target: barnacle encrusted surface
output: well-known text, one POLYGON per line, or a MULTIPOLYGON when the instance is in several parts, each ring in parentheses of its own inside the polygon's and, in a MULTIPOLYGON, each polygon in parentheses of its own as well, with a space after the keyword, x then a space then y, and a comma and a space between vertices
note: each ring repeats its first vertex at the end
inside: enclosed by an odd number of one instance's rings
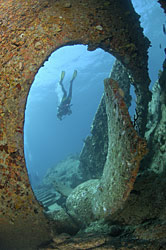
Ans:
POLYGON ((91 135, 90 135, 85 139, 84 144, 84 145, 80 154, 80 161, 79 168, 85 181, 91 179, 93 179, 100 178, 102 174, 106 159, 108 147, 108 134, 107 119, 104 94, 101 99, 101 101, 95 115, 93 122, 91 126, 91 135))
MULTIPOLYGON (((1 244, 4 249, 11 249, 13 245, 17 246, 16 249, 23 249, 27 244, 29 248, 51 238, 47 225, 47 221, 43 215, 42 209, 36 200, 30 186, 25 165, 23 147, 23 136, 24 112, 28 93, 35 75, 43 63, 53 51, 67 44, 87 44, 90 50, 100 47, 117 57, 132 73, 137 87, 141 86, 140 96, 148 90, 149 79, 147 68, 147 50, 149 46, 149 41, 144 36, 139 21, 139 17, 135 12, 130 2, 121 0, 117 1, 105 1, 91 0, 83 1, 71 0, 67 6, 64 0, 57 1, 37 0, 5 0, 7 1, 0 0, 0 43, 1 47, 0 64, 0 167, 0 230, 1 244), (20 232, 23 231, 22 238, 20 241, 20 232)), ((146 118, 147 104, 143 105, 143 113, 146 118)))
MULTIPOLYGON (((103 95, 100 103, 96 112, 93 122, 91 126, 91 134, 85 139, 83 148, 80 154, 80 163, 79 167, 82 173, 84 180, 99 178, 101 177, 106 159, 108 148, 108 131, 107 118, 104 95, 103 95)), ((128 108, 130 107, 131 103, 130 89, 131 79, 127 70, 117 59, 114 64, 110 73, 112 79, 116 80, 118 83, 120 88, 119 90, 121 93, 128 108)))
POLYGON ((112 79, 106 79, 104 84, 105 86, 105 96, 106 108, 108 123, 108 150, 107 159, 104 168, 103 175, 93 201, 93 210, 97 217, 106 217, 123 207, 124 202, 127 198, 132 188, 136 178, 140 163, 143 157, 147 152, 145 140, 141 139, 138 135, 134 128, 129 115, 127 108, 120 91, 117 82, 112 79))
POLYGON ((139 137, 133 126, 125 103, 123 99, 122 93, 116 81, 112 79, 105 79, 105 99, 107 116, 108 132, 108 152, 106 161, 101 179, 94 180, 90 180, 80 185, 68 196, 66 205, 67 205, 68 212, 79 224, 87 225, 96 219, 101 219, 109 217, 122 208, 132 189, 139 169, 140 163, 143 157, 147 152, 145 140, 139 137))

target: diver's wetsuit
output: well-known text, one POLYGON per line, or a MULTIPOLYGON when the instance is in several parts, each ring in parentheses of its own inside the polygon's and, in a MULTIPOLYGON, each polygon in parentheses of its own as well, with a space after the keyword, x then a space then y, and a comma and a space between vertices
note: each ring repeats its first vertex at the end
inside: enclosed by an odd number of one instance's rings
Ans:
POLYGON ((69 92, 67 96, 67 92, 64 87, 62 81, 63 83, 64 73, 65 75, 64 70, 61 75, 61 79, 59 83, 61 87, 63 92, 63 96, 60 104, 58 107, 58 111, 57 116, 61 121, 62 119, 62 117, 66 115, 70 115, 72 112, 70 108, 71 106, 72 92, 72 90, 73 82, 77 74, 77 73, 76 69, 73 74, 72 80, 70 82, 69 92), (63 73, 63 78, 62 76, 63 73))

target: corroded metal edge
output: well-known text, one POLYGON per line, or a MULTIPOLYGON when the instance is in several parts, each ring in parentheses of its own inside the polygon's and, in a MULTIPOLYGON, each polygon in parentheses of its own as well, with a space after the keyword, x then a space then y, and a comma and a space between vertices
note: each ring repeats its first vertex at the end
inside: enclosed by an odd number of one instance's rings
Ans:
POLYGON ((119 87, 117 82, 112 79, 106 79, 104 83, 105 87, 105 95, 106 109, 108 120, 108 153, 102 177, 94 198, 93 202, 93 211, 97 218, 101 218, 106 217, 116 212, 117 210, 122 208, 132 189, 139 169, 140 162, 145 154, 147 153, 146 142, 144 139, 140 138, 134 128, 132 123, 125 103, 123 99, 123 92, 119 87))

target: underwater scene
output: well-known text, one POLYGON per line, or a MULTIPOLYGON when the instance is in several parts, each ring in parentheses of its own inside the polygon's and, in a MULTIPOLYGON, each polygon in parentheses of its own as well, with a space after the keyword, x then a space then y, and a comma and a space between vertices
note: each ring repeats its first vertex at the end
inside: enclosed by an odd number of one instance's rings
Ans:
MULTIPOLYGON (((0 215, 0 250, 67 249, 108 249, 112 250, 143 249, 166 249, 166 54, 166 1, 135 0, 113 1, 45 1, 24 1, 18 0, 12 4, 7 0, 7 5, 2 5, 0 24, 4 40, 16 28, 19 37, 11 40, 11 53, 3 62, 2 79, 6 79, 1 87, 0 126, 2 128, 0 148, 0 166, 1 170, 0 181, 1 206, 0 215), (6 30, 5 11, 18 25, 6 30), (17 9, 18 20, 13 15, 17 9)), ((9 53, 4 44, 3 54, 9 53)))
MULTIPOLYGON (((37 199, 42 205, 47 216, 56 223, 61 222, 63 228, 59 228, 59 232, 75 233, 80 228, 85 228, 96 219, 93 214, 90 207, 90 201, 95 194, 97 189, 104 188, 101 183, 107 181, 107 179, 100 180, 102 175, 106 168, 106 158, 108 162, 108 134, 106 106, 103 94, 104 90, 104 79, 111 78, 117 81, 119 85, 118 89, 127 106, 133 125, 137 131, 136 97, 131 75, 127 71, 123 65, 110 54, 101 49, 97 49, 92 52, 87 50, 87 46, 80 45, 62 47, 53 53, 39 70, 32 85, 28 98, 25 115, 24 137, 25 155, 30 181, 35 195, 37 199), (73 223, 77 220, 77 226, 73 223)), ((162 63, 165 57, 164 51, 166 30, 165 29, 165 18, 157 3, 152 3, 151 6, 136 1, 132 1, 136 9, 141 15, 141 24, 144 29, 144 32, 151 42, 152 48, 149 49, 149 73, 151 80, 152 100, 149 106, 149 112, 148 116, 149 120, 147 125, 146 138, 150 141, 150 135, 155 131, 159 117, 159 111, 161 88, 158 80, 162 67, 162 63), (161 15, 152 27, 154 15, 161 15)), ((102 205, 95 200, 93 205, 95 210, 102 210, 105 215, 110 204, 103 205, 107 202, 102 200, 102 205)), ((163 172, 165 162, 159 166, 154 163, 149 164, 156 172, 163 172)), ((155 161, 161 161, 165 159, 161 155, 157 155, 155 161)), ((97 228, 96 230, 106 231, 112 230, 105 224, 106 229, 97 228)), ((127 164, 134 165, 129 154, 127 164)), ((113 133, 118 133, 119 128, 115 127, 113 133)), ((87 231, 93 231, 96 225, 95 224, 93 229, 88 227, 87 231)), ((111 136, 111 141, 119 138, 111 136)), ((119 126, 117 121, 114 126, 119 126)), ((111 158, 111 163, 116 165, 111 158)), ((122 154, 119 160, 122 161, 122 154)), ((119 171, 125 172, 127 169, 119 171)))

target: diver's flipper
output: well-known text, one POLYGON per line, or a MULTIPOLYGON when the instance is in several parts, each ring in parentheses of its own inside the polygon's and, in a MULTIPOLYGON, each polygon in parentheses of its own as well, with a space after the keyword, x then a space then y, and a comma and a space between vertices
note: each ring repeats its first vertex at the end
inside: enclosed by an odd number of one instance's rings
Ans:
POLYGON ((71 81, 72 81, 76 78, 77 74, 77 70, 74 70, 74 71, 71 81))
POLYGON ((61 73, 61 77, 60 82, 62 82, 64 78, 65 74, 65 71, 62 71, 61 73))

